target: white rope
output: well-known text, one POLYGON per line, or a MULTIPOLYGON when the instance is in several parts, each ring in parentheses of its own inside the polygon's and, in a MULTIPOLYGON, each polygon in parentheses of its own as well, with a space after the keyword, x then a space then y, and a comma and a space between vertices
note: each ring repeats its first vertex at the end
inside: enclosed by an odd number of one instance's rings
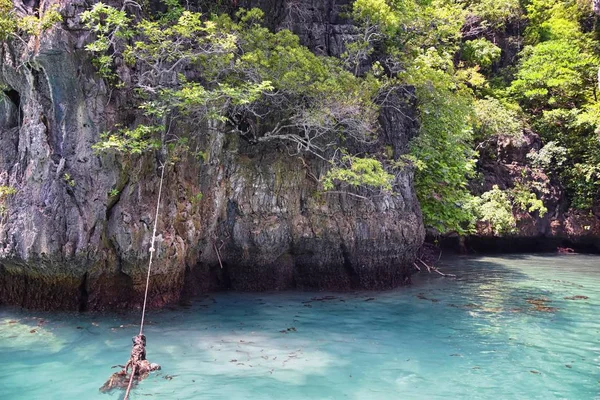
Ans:
MULTIPOLYGON (((142 335, 143 330, 149 285, 149 282, 153 257, 155 250, 154 246, 156 235, 157 222, 158 220, 164 175, 165 165, 164 167, 164 163, 161 167, 162 169, 159 187, 159 191, 158 196, 154 224, 151 242, 149 263, 148 267, 146 283, 143 306, 140 325, 140 330, 139 335, 142 335)), ((133 366, 129 382, 124 398, 124 400, 128 400, 134 377, 136 371, 137 365, 133 365, 133 366)))
POLYGON ((143 306, 140 327, 140 335, 142 334, 143 330, 148 293, 150 274, 152 265, 153 257, 155 250, 154 245, 155 241, 157 224, 159 213, 160 203, 163 183, 165 166, 164 167, 164 163, 161 167, 162 169, 157 202, 155 218, 152 236, 151 243, 150 252, 150 256, 147 274, 146 285, 143 306))
POLYGON ((135 364, 132 368, 132 370, 129 382, 124 398, 124 400, 128 400, 130 391, 132 387, 133 380, 135 375, 135 372, 137 367, 135 364))

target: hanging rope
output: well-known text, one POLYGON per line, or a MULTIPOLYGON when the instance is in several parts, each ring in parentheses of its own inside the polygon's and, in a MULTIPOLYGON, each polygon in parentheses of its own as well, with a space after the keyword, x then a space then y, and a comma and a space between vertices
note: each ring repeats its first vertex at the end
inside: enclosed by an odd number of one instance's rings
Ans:
POLYGON ((140 336, 143 332, 144 323, 148 292, 150 275, 152 265, 153 257, 155 250, 154 246, 156 234, 157 223, 159 215, 160 202, 162 190, 164 174, 165 167, 163 163, 160 168, 162 169, 157 202, 154 225, 151 242, 149 264, 147 274, 146 285, 140 326, 140 336))
MULTIPOLYGON (((160 206, 165 167, 163 163, 160 168, 162 169, 161 174, 155 217, 151 241, 151 246, 149 250, 150 254, 145 290, 141 319, 139 335, 143 335, 143 328, 144 324, 148 293, 150 276, 153 258, 155 250, 154 243, 155 245, 156 232, 160 206)), ((129 395, 134 378, 137 366, 138 365, 133 364, 131 375, 125 395, 124 400, 128 400, 129 395)))
POLYGON ((128 400, 134 377, 135 376, 136 366, 134 366, 132 370, 131 375, 129 382, 124 398, 124 400, 128 400))

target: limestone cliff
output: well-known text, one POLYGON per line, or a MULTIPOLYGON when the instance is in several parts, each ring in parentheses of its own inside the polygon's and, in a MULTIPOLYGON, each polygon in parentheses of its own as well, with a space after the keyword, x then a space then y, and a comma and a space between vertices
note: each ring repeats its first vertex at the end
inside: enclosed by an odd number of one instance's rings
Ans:
MULTIPOLYGON (((95 154, 91 148, 103 130, 117 122, 128 123, 136 119, 136 110, 131 108, 127 98, 98 78, 83 47, 91 39, 81 26, 78 16, 89 4, 78 0, 63 0, 60 5, 64 20, 61 25, 26 43, 14 42, 1 48, 0 79, 3 90, 0 100, 0 184, 17 188, 17 193, 7 198, 0 224, 0 303, 50 309, 98 309, 131 306, 141 302, 159 175, 155 156, 125 158, 95 154)), ((425 235, 409 169, 397 177, 395 194, 366 200, 343 194, 320 194, 316 180, 325 169, 323 163, 310 157, 290 156, 285 148, 275 145, 251 145, 237 137, 207 126, 190 126, 181 134, 191 134, 193 148, 202 152, 203 158, 190 153, 166 171, 165 196, 162 203, 156 261, 151 279, 150 302, 154 306, 176 301, 184 295, 225 288, 242 290, 387 288, 407 283, 412 263, 425 235)), ((314 51, 333 54, 341 52, 343 35, 351 33, 352 27, 339 17, 343 2, 282 1, 257 3, 265 7, 272 27, 291 27, 314 51)), ((410 98, 397 98, 398 108, 386 108, 380 117, 384 131, 377 146, 391 146, 396 157, 406 151, 407 141, 416 133, 414 104, 410 98)))
MULTIPOLYGON (((532 166, 527 157, 530 151, 538 151, 542 146, 540 137, 530 130, 525 130, 522 136, 514 138, 504 137, 497 138, 482 149, 478 163, 478 171, 481 178, 471 183, 471 189, 478 194, 491 189, 495 185, 502 189, 512 188, 516 182, 523 182, 534 188, 537 196, 541 199, 548 211, 541 217, 538 212, 521 211, 515 214, 516 224, 516 234, 495 235, 487 223, 480 222, 477 226, 477 234, 465 237, 462 251, 475 252, 556 252, 558 247, 568 247, 581 252, 600 252, 600 210, 594 209, 590 212, 578 211, 570 208, 564 190, 555 177, 550 176, 541 169, 532 166)), ((445 242, 458 244, 458 237, 451 237, 445 242)))

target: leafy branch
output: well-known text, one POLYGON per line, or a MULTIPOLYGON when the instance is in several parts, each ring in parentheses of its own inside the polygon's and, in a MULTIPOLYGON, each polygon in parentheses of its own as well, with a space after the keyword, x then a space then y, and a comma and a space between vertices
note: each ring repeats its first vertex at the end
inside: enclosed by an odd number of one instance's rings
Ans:
POLYGON ((174 8, 157 18, 136 20, 123 9, 119 10, 98 2, 92 9, 83 13, 82 18, 88 28, 96 34, 96 40, 87 46, 87 50, 95 54, 95 63, 101 75, 123 90, 132 90, 148 122, 106 133, 95 147, 99 151, 113 150, 133 154, 139 154, 165 145, 172 135, 170 128, 175 120, 194 125, 209 122, 217 125, 219 130, 235 133, 252 143, 278 141, 290 145, 294 154, 307 152, 326 161, 334 160, 341 142, 372 143, 379 134, 378 107, 374 101, 380 89, 380 81, 371 76, 358 77, 347 71, 337 59, 317 56, 299 43, 298 37, 286 30, 273 33, 260 24, 264 14, 257 9, 239 11, 234 19, 227 15, 207 16, 169 4, 174 8), (121 57, 128 69, 127 78, 119 80, 123 69, 121 57))

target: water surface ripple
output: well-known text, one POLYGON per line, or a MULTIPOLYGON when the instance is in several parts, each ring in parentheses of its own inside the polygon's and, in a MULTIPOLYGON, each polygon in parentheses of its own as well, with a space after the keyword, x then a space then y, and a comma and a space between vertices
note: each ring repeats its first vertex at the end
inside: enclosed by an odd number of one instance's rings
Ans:
MULTIPOLYGON (((144 381, 134 390, 132 399, 222 399, 226 400, 301 399, 600 399, 600 257, 581 255, 527 255, 517 256, 445 259, 443 269, 459 276, 454 280, 424 273, 415 276, 413 286, 393 291, 342 294, 293 292, 261 294, 221 293, 196 299, 191 305, 151 312, 147 318, 148 358, 163 365, 163 370, 144 381)), ((45 313, 2 308, 0 312, 0 399, 119 399, 124 393, 101 394, 98 389, 113 371, 112 366, 126 362, 139 320, 139 312, 116 315, 45 313)))

